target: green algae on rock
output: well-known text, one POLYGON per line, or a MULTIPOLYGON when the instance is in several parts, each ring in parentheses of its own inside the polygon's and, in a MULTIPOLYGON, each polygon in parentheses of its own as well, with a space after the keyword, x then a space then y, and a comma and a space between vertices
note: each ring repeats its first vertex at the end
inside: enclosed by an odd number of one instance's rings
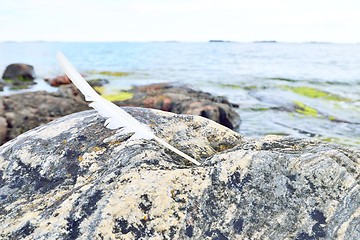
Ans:
POLYGON ((132 99, 134 94, 130 92, 120 90, 113 93, 108 93, 106 92, 106 88, 103 86, 95 86, 94 89, 103 97, 109 101, 113 101, 111 102, 118 101, 123 101, 127 100, 132 99))
POLYGON ((295 110, 296 112, 307 116, 318 117, 318 111, 315 109, 310 107, 299 101, 293 101, 293 102, 295 105, 295 110))
POLYGON ((280 77, 278 78, 267 78, 270 80, 284 81, 289 82, 298 82, 298 80, 286 78, 282 78, 280 77))
POLYGON ((128 72, 111 71, 110 71, 90 71, 89 73, 93 74, 97 74, 109 76, 114 77, 124 77, 130 75, 130 73, 128 72))
POLYGON ((330 93, 323 91, 310 87, 303 86, 299 87, 289 86, 284 86, 284 89, 290 90, 291 91, 299 95, 300 95, 311 98, 319 98, 327 100, 338 101, 342 101, 349 102, 352 100, 347 98, 346 98, 330 93))

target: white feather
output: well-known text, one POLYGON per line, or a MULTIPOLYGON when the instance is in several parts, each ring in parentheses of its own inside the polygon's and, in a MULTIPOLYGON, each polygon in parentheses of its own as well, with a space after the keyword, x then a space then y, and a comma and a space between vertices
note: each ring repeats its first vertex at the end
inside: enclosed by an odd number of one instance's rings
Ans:
POLYGON ((57 52, 57 57, 63 69, 66 74, 78 89, 82 92, 85 97, 85 101, 91 101, 90 106, 97 110, 99 114, 107 119, 105 122, 105 126, 110 129, 116 129, 121 128, 121 131, 125 133, 134 133, 130 139, 153 139, 167 148, 173 151, 179 155, 192 162, 197 165, 201 164, 196 160, 187 155, 156 136, 147 125, 142 124, 125 111, 111 102, 101 97, 87 82, 73 66, 61 52, 57 52))

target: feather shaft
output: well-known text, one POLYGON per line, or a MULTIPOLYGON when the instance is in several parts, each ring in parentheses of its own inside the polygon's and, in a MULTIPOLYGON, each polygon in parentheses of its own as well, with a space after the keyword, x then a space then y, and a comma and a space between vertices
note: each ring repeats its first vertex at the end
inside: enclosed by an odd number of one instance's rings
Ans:
POLYGON ((65 73, 78 89, 82 92, 85 97, 85 101, 92 101, 89 105, 95 109, 103 117, 107 118, 105 122, 105 127, 112 129, 116 129, 120 128, 125 133, 134 133, 130 139, 153 139, 160 144, 179 155, 191 162, 197 165, 201 165, 201 163, 179 150, 168 143, 162 139, 156 136, 147 125, 143 124, 138 121, 125 111, 111 102, 103 98, 95 91, 72 65, 62 53, 58 51, 57 56, 58 60, 62 67, 65 73))

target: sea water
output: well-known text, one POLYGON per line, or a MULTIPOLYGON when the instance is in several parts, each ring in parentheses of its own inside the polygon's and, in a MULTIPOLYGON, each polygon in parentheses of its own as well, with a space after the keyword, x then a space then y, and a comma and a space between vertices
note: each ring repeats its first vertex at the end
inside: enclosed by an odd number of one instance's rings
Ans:
MULTIPOLYGON (((348 145, 360 146, 360 44, 303 43, 247 43, 225 42, 202 43, 160 42, 135 43, 131 42, 105 43, 66 43, 44 42, 25 42, 23 43, 0 43, 0 73, 10 63, 26 63, 34 66, 38 84, 29 90, 57 90, 44 83, 42 79, 63 74, 56 60, 56 51, 61 50, 79 70, 90 78, 107 78, 110 82, 106 87, 113 90, 128 89, 135 85, 143 85, 152 83, 169 82, 184 84, 196 89, 227 97, 230 101, 239 105, 238 111, 242 120, 239 132, 247 136, 257 137, 269 134, 316 138, 348 145), (100 71, 125 72, 126 76, 112 76, 98 75, 100 71)), ((1 95, 14 93, 6 89, 1 95)))

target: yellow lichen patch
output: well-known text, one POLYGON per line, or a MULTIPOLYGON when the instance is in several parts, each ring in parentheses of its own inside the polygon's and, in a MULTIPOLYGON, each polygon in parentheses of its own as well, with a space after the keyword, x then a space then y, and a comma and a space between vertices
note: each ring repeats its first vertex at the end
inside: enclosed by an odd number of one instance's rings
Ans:
POLYGON ((90 152, 94 152, 99 155, 99 154, 103 154, 106 150, 106 148, 97 146, 96 146, 92 148, 91 147, 90 152))
POLYGON ((108 142, 109 145, 114 146, 120 145, 123 141, 115 140, 116 141, 112 141, 108 142))
POLYGON ((82 168, 87 168, 89 169, 89 173, 92 173, 97 171, 102 168, 98 165, 97 158, 106 151, 106 148, 103 148, 96 146, 92 148, 91 148, 89 152, 84 153, 83 155, 78 157, 79 162, 80 162, 79 166, 82 168))
POLYGON ((246 172, 248 168, 251 163, 254 153, 249 153, 246 151, 236 151, 235 153, 233 152, 221 154, 220 154, 216 157, 222 159, 226 159, 227 160, 220 163, 222 164, 221 171, 219 178, 220 181, 227 182, 228 180, 228 176, 232 175, 234 172, 238 170, 242 172, 241 175, 245 175, 245 170, 246 172), (241 159, 240 161, 238 160, 241 159))
POLYGON ((59 135, 65 132, 70 132, 70 129, 75 126, 77 126, 79 121, 82 121, 82 119, 76 118, 72 118, 65 121, 64 121, 57 123, 56 127, 50 128, 46 126, 48 125, 43 125, 43 126, 39 128, 36 136, 43 139, 49 139, 54 138, 59 135))
POLYGON ((139 171, 135 169, 123 175, 119 179, 108 186, 111 191, 111 196, 107 198, 101 213, 102 217, 95 234, 100 234, 107 239, 114 239, 115 235, 113 232, 114 224, 114 220, 126 219, 127 223, 133 225, 140 225, 142 220, 147 222, 148 227, 155 230, 154 237, 159 236, 163 233, 170 230, 172 226, 180 226, 185 220, 185 216, 182 209, 188 205, 189 199, 192 195, 199 196, 209 186, 211 182, 204 169, 197 169, 195 174, 192 169, 179 169, 170 171, 162 170, 151 171, 144 169, 139 171), (147 202, 150 206, 145 215, 140 205, 144 198, 141 196, 146 196, 147 202), (192 185, 191 191, 185 191, 187 185, 192 185), (176 201, 173 197, 174 195, 182 201, 176 201), (179 188, 182 192, 176 192, 179 188))

